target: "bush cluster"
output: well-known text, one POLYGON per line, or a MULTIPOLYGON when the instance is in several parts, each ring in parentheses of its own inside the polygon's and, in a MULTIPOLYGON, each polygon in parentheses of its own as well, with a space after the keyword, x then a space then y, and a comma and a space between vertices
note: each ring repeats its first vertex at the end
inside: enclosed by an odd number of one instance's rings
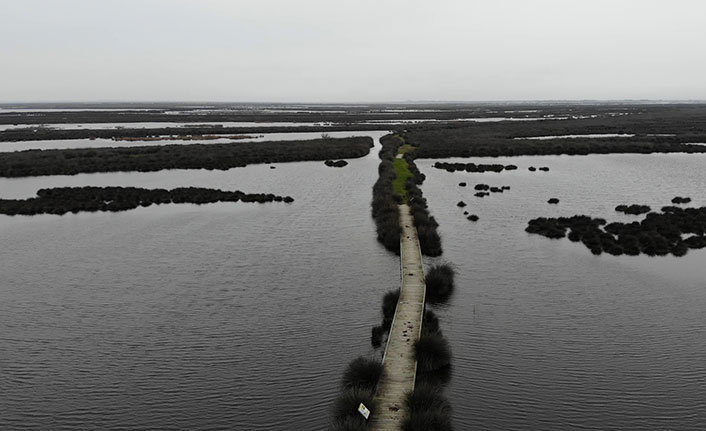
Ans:
POLYGON ((400 294, 400 289, 396 289, 388 292, 383 296, 382 311, 383 318, 381 324, 372 328, 371 333, 371 345, 376 348, 381 346, 387 334, 389 333, 395 313, 400 294))
POLYGON ((338 167, 338 168, 347 166, 348 164, 348 162, 344 160, 336 160, 338 161, 330 160, 326 160, 325 163, 326 166, 333 167, 338 167))
POLYGON ((333 403, 331 422, 329 428, 332 431, 363 430, 367 430, 369 422, 358 412, 358 408, 361 402, 370 410, 372 415, 375 410, 375 405, 374 400, 375 390, 363 387, 344 388, 333 403))
POLYGON ((446 264, 433 265, 428 271, 425 278, 426 282, 426 299, 432 304, 447 302, 453 292, 455 271, 450 265, 446 264))
POLYGON ((414 177, 406 182, 406 186, 408 201, 417 231, 422 254, 432 257, 439 256, 443 253, 440 236, 437 229, 439 225, 428 209, 427 201, 418 185, 421 185, 426 178, 418 169, 411 152, 404 154, 404 156, 414 177))
POLYGON ((407 396, 406 403, 409 413, 402 426, 403 431, 448 431, 452 430, 451 417, 452 410, 449 401, 443 394, 442 388, 436 385, 420 384, 407 396))
POLYGON ((439 162, 435 162, 433 166, 438 169, 442 169, 448 172, 462 171, 475 173, 492 172, 500 173, 504 170, 514 170, 518 167, 514 165, 490 164, 460 163, 439 162))
POLYGON ((671 254, 675 256, 683 256, 691 249, 706 248, 706 207, 696 208, 683 208, 668 206, 662 208, 662 213, 650 212, 641 222, 623 223, 616 222, 607 224, 606 220, 583 215, 555 218, 539 218, 531 220, 525 231, 553 238, 564 238, 568 229, 568 238, 574 242, 581 242, 596 255, 605 252, 612 255, 634 255, 645 254, 650 256, 671 254))
POLYGON ((381 138, 382 149, 379 154, 381 162, 378 168, 379 177, 373 187, 372 215, 376 225, 377 240, 388 250, 400 254, 400 230, 398 205, 402 203, 401 197, 394 193, 393 183, 396 177, 393 164, 398 149, 403 143, 399 137, 392 135, 387 135, 381 138))
POLYGON ((672 203, 677 204, 686 204, 691 202, 691 198, 687 197, 683 197, 677 196, 671 200, 672 203))
POLYGON ((403 424, 402 429, 411 431, 424 430, 451 430, 451 405, 443 394, 443 386, 450 380, 450 361, 451 355, 448 343, 439 329, 439 320, 432 310, 425 310, 422 325, 422 334, 415 346, 415 354, 417 361, 417 377, 415 383, 415 389, 407 395, 406 402, 408 409, 408 415, 403 424))
POLYGON ((651 208, 646 205, 639 205, 637 204, 627 205, 622 204, 615 207, 615 211, 633 215, 638 215, 650 212, 651 208))

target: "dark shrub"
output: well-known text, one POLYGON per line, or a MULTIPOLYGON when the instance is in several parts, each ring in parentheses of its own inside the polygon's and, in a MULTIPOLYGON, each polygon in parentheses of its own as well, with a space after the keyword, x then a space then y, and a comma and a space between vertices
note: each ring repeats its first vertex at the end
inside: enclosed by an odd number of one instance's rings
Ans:
POLYGON ((333 167, 344 167, 348 165, 348 162, 344 160, 336 160, 338 161, 331 160, 327 160, 324 162, 326 166, 333 167))
POLYGON ((383 370, 383 365, 377 361, 363 357, 359 357, 350 362, 341 380, 341 385, 343 389, 359 388, 364 389, 375 390, 383 370))
POLYGON ((650 206, 633 204, 634 205, 619 205, 614 209, 618 212, 622 212, 626 214, 638 215, 640 214, 647 213, 651 210, 650 206))
POLYGON ((681 197, 677 196, 672 199, 671 202, 675 204, 685 204, 691 202, 691 198, 687 197, 681 197))
POLYGON ((440 256, 442 253, 441 240, 436 229, 437 224, 433 223, 417 226, 419 241, 420 239, 420 247, 423 254, 431 257, 440 256))
POLYGON ((392 319, 395 313, 400 294, 400 289, 395 289, 397 290, 390 291, 385 294, 383 298, 382 312, 385 319, 392 319))
POLYGON ((419 340, 415 343, 415 355, 417 362, 418 372, 426 372, 438 370, 442 368, 450 366, 451 358, 450 348, 446 339, 438 335, 422 335, 419 340))
POLYGON ((364 431, 369 429, 367 424, 364 418, 360 414, 359 417, 345 417, 341 419, 335 420, 330 424, 329 431, 364 431))
POLYGON ((440 331, 439 322, 438 318, 432 310, 425 310, 422 323, 422 333, 427 334, 438 334, 440 331))
POLYGON ((377 348, 381 346, 386 333, 389 329, 385 329, 383 325, 379 325, 372 328, 371 333, 371 343, 374 348, 377 348))
POLYGON ((455 272, 451 266, 447 264, 442 264, 431 267, 427 273, 425 278, 426 284, 426 298, 431 303, 443 302, 448 300, 454 289, 454 280, 455 272))
POLYGON ((412 393, 407 395, 406 402, 409 412, 409 416, 404 422, 402 428, 405 431, 438 431, 452 430, 451 419, 451 406, 438 387, 426 385, 421 385, 416 387, 412 393))
POLYGON ((351 388, 343 391, 337 398, 334 403, 332 410, 332 415, 334 423, 345 420, 347 418, 359 418, 360 423, 365 424, 367 420, 358 412, 358 408, 361 402, 371 411, 371 416, 375 414, 374 391, 369 389, 355 388, 351 388))

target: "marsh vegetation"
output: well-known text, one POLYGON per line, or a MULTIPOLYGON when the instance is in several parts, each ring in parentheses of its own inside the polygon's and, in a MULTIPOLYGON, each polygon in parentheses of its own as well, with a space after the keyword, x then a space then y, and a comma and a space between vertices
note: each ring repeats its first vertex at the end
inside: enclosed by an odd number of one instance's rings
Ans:
POLYGON ((387 135, 381 139, 382 149, 379 154, 381 161, 378 171, 379 177, 373 188, 373 197, 372 210, 378 233, 378 240, 389 250, 399 254, 399 238, 400 233, 398 205, 402 203, 407 203, 413 216, 423 254, 429 256, 438 256, 442 254, 441 241, 437 230, 438 224, 428 210, 427 203, 418 185, 423 183, 425 176, 420 172, 411 156, 415 151, 407 150, 401 157, 397 157, 400 147, 405 143, 398 135, 387 135))
POLYGON ((335 160, 337 161, 331 160, 326 160, 324 165, 331 167, 335 167, 339 168, 344 167, 348 165, 348 162, 344 160, 335 160))
POLYGON ((594 254, 599 255, 603 252, 613 255, 633 255, 645 254, 649 256, 663 256, 669 254, 679 257, 685 255, 689 249, 700 249, 706 247, 706 207, 696 208, 684 208, 669 206, 662 208, 662 213, 650 212, 643 220, 629 223, 614 222, 610 223, 603 219, 580 215, 570 217, 548 218, 537 218, 529 221, 526 231, 532 233, 555 239, 564 238, 568 229, 568 238, 573 242, 582 242, 594 254))
POLYGON ((205 204, 219 202, 254 202, 258 203, 275 202, 291 203, 295 200, 288 196, 280 196, 272 194, 250 194, 239 191, 226 191, 215 189, 192 187, 182 187, 169 190, 163 189, 148 189, 132 187, 60 187, 62 188, 41 189, 37 191, 37 197, 26 199, 0 199, 0 214, 13 215, 25 215, 48 214, 62 215, 67 213, 90 212, 112 212, 125 211, 141 207, 163 204, 205 204))
POLYGON ((628 205, 622 204, 615 207, 615 212, 621 212, 627 214, 634 215, 638 215, 647 213, 651 211, 651 207, 646 205, 642 205, 636 204, 628 205))
POLYGON ((431 267, 427 272, 425 277, 426 283, 426 296, 428 301, 432 304, 447 302, 454 290, 454 284, 455 270, 448 264, 439 264, 431 267))
POLYGON ((445 170, 448 172, 454 172, 458 171, 475 173, 492 172, 500 173, 504 170, 510 170, 517 169, 517 167, 513 165, 489 164, 463 163, 435 162, 433 166, 435 168, 445 170))
POLYGON ((368 137, 352 137, 346 138, 248 143, 172 145, 113 148, 74 149, 54 150, 34 150, 0 153, 0 177, 18 177, 52 175, 75 175, 81 173, 128 171, 148 172, 169 169, 196 169, 223 170, 246 166, 250 164, 301 161, 322 161, 335 158, 356 158, 366 156, 373 145, 372 139, 368 137))

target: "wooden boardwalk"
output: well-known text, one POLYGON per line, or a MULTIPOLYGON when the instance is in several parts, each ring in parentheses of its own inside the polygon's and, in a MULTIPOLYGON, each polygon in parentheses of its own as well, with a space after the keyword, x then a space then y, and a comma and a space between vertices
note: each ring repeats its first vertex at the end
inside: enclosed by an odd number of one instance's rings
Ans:
POLYGON ((407 413, 405 402, 405 395, 414 389, 417 366, 414 353, 414 344, 420 337, 425 298, 425 282, 420 247, 416 230, 408 205, 399 205, 399 217, 402 230, 401 237, 401 272, 402 284, 399 298, 383 359, 383 373, 376 395, 376 411, 371 414, 372 429, 376 431, 399 431, 407 413))

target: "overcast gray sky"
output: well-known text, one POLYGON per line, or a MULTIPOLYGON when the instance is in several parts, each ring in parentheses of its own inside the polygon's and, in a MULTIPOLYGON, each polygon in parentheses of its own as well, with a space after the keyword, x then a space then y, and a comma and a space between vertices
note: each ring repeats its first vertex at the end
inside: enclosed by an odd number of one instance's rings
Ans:
POLYGON ((494 0, 478 1, 354 0, 0 0, 0 102, 45 101, 180 101, 347 102, 430 100, 465 101, 492 100, 570 99, 706 99, 706 1, 694 0, 494 0))

